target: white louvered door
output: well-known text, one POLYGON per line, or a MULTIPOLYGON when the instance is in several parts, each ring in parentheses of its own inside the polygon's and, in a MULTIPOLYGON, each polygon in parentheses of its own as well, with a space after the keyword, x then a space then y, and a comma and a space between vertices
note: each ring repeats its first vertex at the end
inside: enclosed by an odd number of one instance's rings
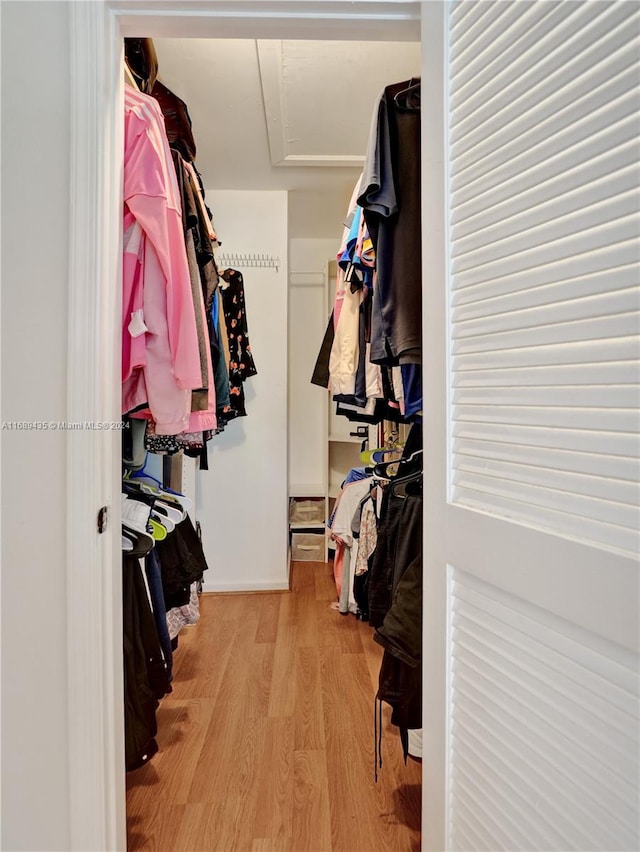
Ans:
POLYGON ((423 183, 425 230, 425 636, 423 845, 428 850, 636 850, 640 848, 638 708, 639 392, 639 158, 640 6, 634 2, 462 2, 449 5, 423 3, 423 183))

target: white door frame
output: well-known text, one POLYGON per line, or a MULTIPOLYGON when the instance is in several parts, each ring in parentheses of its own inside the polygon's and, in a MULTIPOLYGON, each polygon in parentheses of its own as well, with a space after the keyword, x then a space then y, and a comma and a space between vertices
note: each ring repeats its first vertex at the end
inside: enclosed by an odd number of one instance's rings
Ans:
MULTIPOLYGON (((338 2, 247 0, 169 3, 151 0, 83 0, 69 4, 71 35, 71 160, 72 166, 68 354, 68 420, 111 423, 120 421, 120 300, 123 119, 122 38, 128 36, 223 38, 298 38, 348 40, 416 40, 422 6, 433 24, 443 13, 443 3, 361 0, 338 2)), ((121 616, 121 559, 119 535, 120 432, 110 428, 68 432, 67 452, 68 634, 71 850, 103 852, 126 849, 121 616), (97 532, 97 513, 103 505, 109 508, 109 522, 103 535, 97 532)), ((428 37, 437 43, 442 36, 442 27, 428 37)))
POLYGON ((447 736, 448 729, 447 690, 436 694, 429 685, 446 683, 446 665, 448 641, 448 621, 445 604, 447 600, 447 574, 441 567, 446 563, 446 519, 441 508, 446 504, 448 467, 446 455, 440 449, 447 446, 448 292, 447 240, 448 206, 447 188, 448 150, 446 146, 447 86, 447 4, 424 2, 422 12, 423 71, 421 89, 422 123, 421 143, 423 292, 422 296, 423 372, 423 388, 429 389, 429 403, 423 418, 423 435, 425 479, 423 513, 423 631, 422 850, 445 850, 449 848, 446 832, 448 795, 447 736))

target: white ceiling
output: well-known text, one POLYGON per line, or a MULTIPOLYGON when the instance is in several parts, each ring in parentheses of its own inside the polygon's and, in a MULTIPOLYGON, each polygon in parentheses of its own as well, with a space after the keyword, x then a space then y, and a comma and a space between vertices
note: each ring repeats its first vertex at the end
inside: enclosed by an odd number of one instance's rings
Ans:
MULTIPOLYGON (((295 237, 329 237, 339 235, 352 188, 359 175, 366 148, 373 110, 383 86, 420 74, 420 45, 412 42, 263 41, 222 39, 154 39, 159 61, 159 79, 187 103, 197 147, 196 163, 208 189, 282 189, 290 191, 290 236, 295 237)), ((215 197, 209 199, 215 216, 215 197)))

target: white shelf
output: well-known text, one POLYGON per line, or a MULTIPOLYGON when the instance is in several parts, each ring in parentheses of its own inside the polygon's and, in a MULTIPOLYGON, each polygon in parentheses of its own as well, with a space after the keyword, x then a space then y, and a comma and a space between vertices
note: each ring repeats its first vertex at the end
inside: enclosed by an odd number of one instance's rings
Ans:
POLYGON ((326 488, 325 484, 293 484, 289 486, 289 497, 315 497, 322 498, 325 496, 326 488))
POLYGON ((361 437, 357 437, 336 435, 329 435, 328 442, 337 443, 360 444, 365 440, 365 436, 361 437))

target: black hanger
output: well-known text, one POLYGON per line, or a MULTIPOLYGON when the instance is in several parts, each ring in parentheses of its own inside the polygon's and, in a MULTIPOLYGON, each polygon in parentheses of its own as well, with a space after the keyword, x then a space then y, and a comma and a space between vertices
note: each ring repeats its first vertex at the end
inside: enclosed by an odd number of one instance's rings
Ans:
MULTIPOLYGON (((387 462, 377 463, 373 469, 373 474, 378 477, 392 480, 398 477, 405 475, 404 471, 409 467, 414 467, 411 463, 420 460, 421 463, 423 452, 422 450, 417 450, 407 457, 387 462), (390 469, 394 464, 398 467, 396 474, 390 474, 390 469)), ((412 471, 412 474, 416 472, 422 473, 421 465, 418 471, 412 471)))
POLYGON ((132 542, 133 546, 132 550, 123 550, 123 554, 128 557, 140 558, 145 556, 153 549, 155 542, 150 534, 143 534, 123 525, 122 528, 122 536, 132 542))
POLYGON ((414 495, 419 496, 422 492, 422 484, 423 476, 422 469, 402 477, 395 477, 391 482, 389 487, 393 495, 398 495, 399 488, 403 490, 400 496, 414 495))
POLYGON ((399 458, 392 461, 377 463, 372 469, 373 476, 386 479, 392 479, 395 474, 390 472, 392 466, 398 466, 399 469, 400 462, 399 458))
POLYGON ((420 111, 420 101, 421 83, 420 78, 411 78, 408 86, 395 94, 394 99, 394 103, 396 107, 402 110, 411 112, 416 111, 420 111))

